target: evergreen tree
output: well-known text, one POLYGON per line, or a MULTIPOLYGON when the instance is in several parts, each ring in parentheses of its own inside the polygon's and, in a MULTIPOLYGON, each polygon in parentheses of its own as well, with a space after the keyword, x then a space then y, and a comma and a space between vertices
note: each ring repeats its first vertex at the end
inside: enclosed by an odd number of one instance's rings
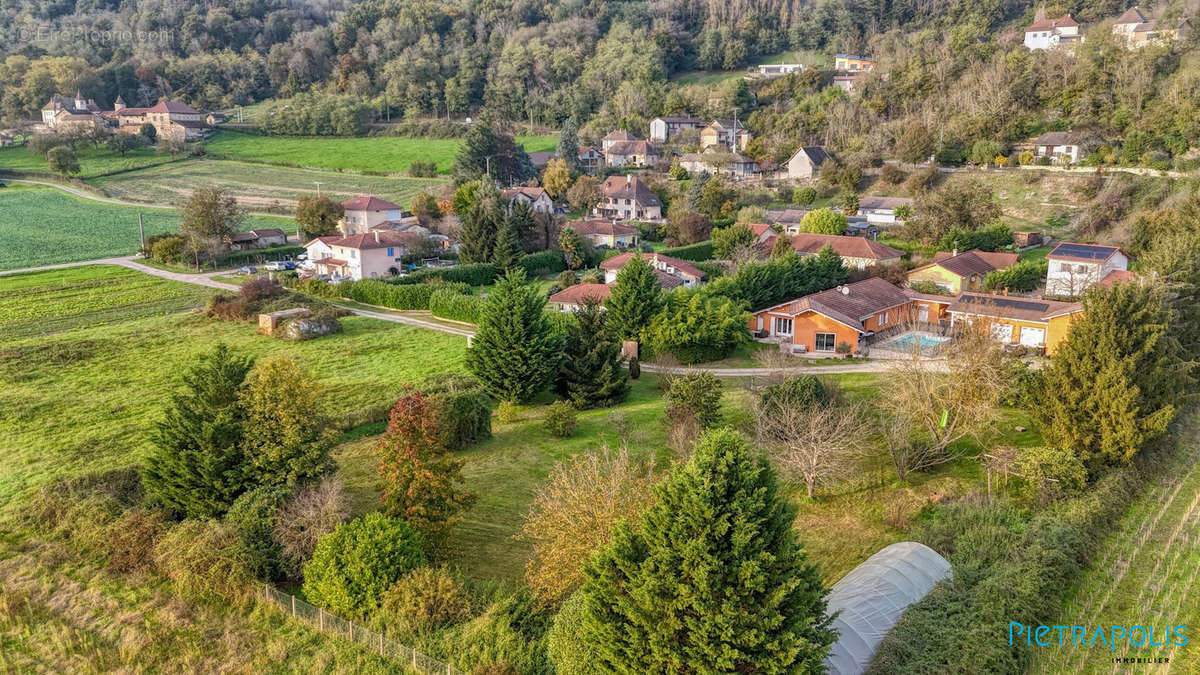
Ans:
POLYGON ((577 233, 573 227, 567 226, 560 231, 558 242, 559 247, 562 251, 567 267, 572 270, 578 269, 585 266, 588 261, 588 245, 582 236, 577 233))
POLYGON ((1083 297, 1083 315, 1072 323, 1070 332, 1045 371, 1045 396, 1041 411, 1044 419, 1043 434, 1050 445, 1075 452, 1094 477, 1104 465, 1126 463, 1142 448, 1163 434, 1177 412, 1176 404, 1189 381, 1174 337, 1169 334, 1168 317, 1159 289, 1132 283, 1119 283, 1111 288, 1093 287, 1083 297))
POLYGON ((816 257, 814 273, 815 278, 821 280, 824 287, 829 288, 843 284, 848 280, 848 272, 841 257, 835 253, 830 245, 826 245, 820 251, 816 257))
POLYGON ((523 251, 521 241, 516 231, 516 225, 511 218, 505 221, 498 235, 492 257, 492 261, 499 270, 508 270, 517 266, 523 251))
POLYGON ((252 364, 251 359, 233 356, 225 345, 219 344, 211 352, 200 357, 182 376, 186 392, 174 395, 164 419, 156 424, 151 436, 154 447, 142 470, 143 482, 150 498, 178 515, 191 518, 219 517, 252 483, 245 474, 240 446, 242 431, 242 417, 237 407, 238 393, 252 364))
POLYGON ((778 235, 773 243, 770 255, 770 259, 779 259, 787 256, 793 252, 793 248, 790 236, 786 232, 778 235))
POLYGON ((588 297, 574 314, 575 321, 569 326, 563 361, 556 383, 557 392, 580 409, 611 406, 625 399, 630 389, 629 376, 621 367, 621 346, 608 332, 606 312, 597 299, 588 297))
POLYGON ((755 457, 736 431, 720 428, 704 434, 687 463, 677 466, 656 491, 656 503, 644 514, 637 529, 621 523, 611 544, 594 555, 585 566, 586 581, 583 590, 586 613, 580 637, 599 662, 599 671, 621 673, 677 672, 822 672, 825 656, 836 635, 826 614, 826 590, 817 567, 809 563, 792 530, 796 509, 779 496, 774 474, 763 456, 755 457))
POLYGON ((638 339, 641 332, 664 306, 663 294, 657 278, 651 265, 639 255, 635 254, 617 275, 616 282, 606 306, 608 314, 607 323, 612 334, 619 339, 638 339))
POLYGON ((529 203, 523 200, 517 200, 512 205, 511 211, 505 222, 514 230, 519 254, 526 252, 525 243, 534 241, 536 237, 535 230, 537 226, 535 216, 529 203))
POLYGON ((478 329, 466 354, 466 366, 483 384, 488 393, 499 401, 526 402, 546 387, 557 373, 561 357, 562 341, 545 313, 545 298, 534 285, 526 283, 524 271, 518 268, 508 272, 497 284, 484 305, 478 329))
POLYGON ((484 181, 468 195, 473 198, 462 217, 460 259, 461 263, 479 263, 492 261, 497 235, 503 222, 503 213, 500 205, 501 197, 498 191, 492 183, 484 181))
POLYGON ((292 358, 280 356, 262 359, 247 375, 246 384, 238 399, 245 416, 244 449, 248 471, 256 484, 293 487, 309 482, 329 472, 335 466, 329 454, 339 433, 323 412, 318 384, 292 358))
POLYGON ((560 132, 560 138, 557 147, 557 156, 564 161, 571 170, 577 170, 578 165, 579 143, 576 126, 573 119, 569 118, 564 122, 560 132))

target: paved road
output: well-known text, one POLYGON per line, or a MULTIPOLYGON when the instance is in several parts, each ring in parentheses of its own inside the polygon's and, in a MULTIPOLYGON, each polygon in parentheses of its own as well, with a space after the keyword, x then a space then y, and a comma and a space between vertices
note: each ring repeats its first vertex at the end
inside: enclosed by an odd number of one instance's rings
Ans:
MULTIPOLYGON (((127 201, 114 198, 105 197, 68 185, 47 181, 23 179, 4 179, 7 183, 20 183, 55 188, 81 198, 96 202, 128 207, 179 210, 180 206, 172 204, 161 204, 127 201)), ((249 215, 282 219, 287 220, 292 220, 291 216, 254 211, 249 215)), ((90 262, 99 263, 103 262, 98 260, 90 262)))
MULTIPOLYGON (((706 368, 702 366, 694 367, 660 367, 653 364, 642 364, 642 370, 650 373, 704 371, 722 378, 760 377, 774 374, 803 372, 817 374, 868 373, 883 372, 889 369, 889 361, 876 360, 849 364, 808 367, 800 366, 789 368, 706 368)), ((235 292, 239 289, 238 285, 215 280, 212 276, 229 273, 225 271, 193 274, 163 270, 137 262, 133 257, 121 257, 4 271, 0 275, 101 264, 118 265, 169 280, 235 292)), ((468 338, 474 335, 475 331, 384 311, 371 310, 334 303, 359 316, 419 327, 468 338)))

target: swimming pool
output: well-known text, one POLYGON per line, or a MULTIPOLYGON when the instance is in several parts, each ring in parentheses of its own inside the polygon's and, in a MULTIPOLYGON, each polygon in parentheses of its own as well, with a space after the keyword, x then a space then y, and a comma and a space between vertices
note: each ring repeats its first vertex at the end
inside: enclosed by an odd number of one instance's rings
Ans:
POLYGON ((883 349, 888 349, 898 351, 911 351, 915 348, 924 353, 934 351, 949 341, 950 337, 945 337, 914 333, 908 333, 879 346, 883 349))

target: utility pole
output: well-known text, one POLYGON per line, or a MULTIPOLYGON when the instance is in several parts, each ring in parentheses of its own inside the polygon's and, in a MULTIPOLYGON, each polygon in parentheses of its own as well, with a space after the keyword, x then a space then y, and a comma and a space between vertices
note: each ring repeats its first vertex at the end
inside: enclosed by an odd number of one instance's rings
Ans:
POLYGON ((321 196, 321 185, 324 183, 320 181, 314 181, 315 186, 316 184, 317 190, 317 197, 320 198, 321 196))
POLYGON ((139 233, 141 245, 141 250, 145 256, 146 252, 146 245, 144 231, 143 214, 139 209, 138 215, 139 233))

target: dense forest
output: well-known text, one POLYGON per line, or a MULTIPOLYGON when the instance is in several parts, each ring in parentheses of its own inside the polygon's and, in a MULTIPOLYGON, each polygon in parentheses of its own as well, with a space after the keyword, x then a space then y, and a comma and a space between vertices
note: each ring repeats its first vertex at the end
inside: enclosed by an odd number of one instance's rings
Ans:
MULTIPOLYGON (((588 133, 620 126, 642 132, 647 118, 660 114, 729 115, 733 105, 756 100, 758 110, 746 120, 760 139, 751 153, 782 160, 800 143, 821 143, 867 157, 938 154, 945 161, 963 160, 977 141, 1007 144, 1044 130, 1093 130, 1097 147, 1120 138, 1107 157, 1145 161, 1177 157, 1200 141, 1200 67, 1187 42, 1126 52, 1103 24, 1127 7, 1123 0, 1073 0, 1038 6, 1029 0, 663 0, 540 2, 528 0, 389 0, 302 2, 283 0, 218 0, 201 4, 103 0, 82 1, 0 0, 0 29, 14 38, 0 43, 0 118, 11 122, 34 117, 51 94, 79 91, 106 107, 120 94, 129 105, 149 105, 163 97, 178 97, 214 110, 303 94, 354 103, 356 115, 399 117, 462 116, 479 113, 554 126, 571 117, 588 133), (829 77, 808 73, 756 86, 751 99, 731 81, 719 86, 675 84, 670 77, 689 70, 738 70, 788 50, 868 52, 880 65, 850 96, 829 85, 829 77), (1089 39, 1072 54, 1062 51, 1029 52, 1021 45, 1021 28, 1040 12, 1047 17, 1069 12, 1084 24, 1089 39)), ((1194 0, 1172 0, 1150 7, 1160 17, 1190 16, 1194 0)))

